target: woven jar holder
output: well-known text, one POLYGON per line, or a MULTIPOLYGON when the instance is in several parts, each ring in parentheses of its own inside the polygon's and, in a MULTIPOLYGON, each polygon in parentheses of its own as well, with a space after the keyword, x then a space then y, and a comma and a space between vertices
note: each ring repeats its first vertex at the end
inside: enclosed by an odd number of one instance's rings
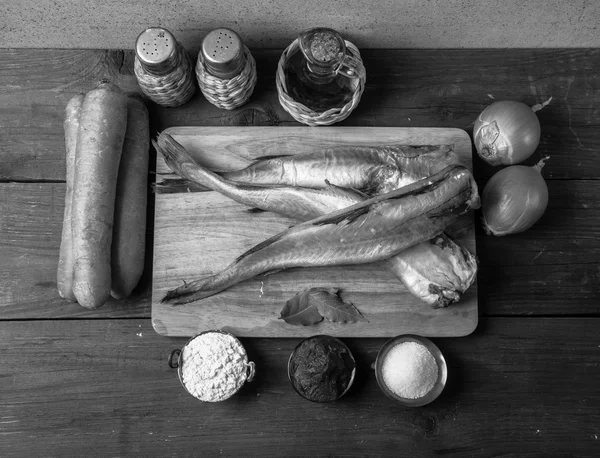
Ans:
MULTIPOLYGON (((289 95, 286 84, 284 72, 284 68, 287 61, 299 48, 299 40, 295 39, 284 51, 281 56, 278 65, 276 76, 276 84, 279 100, 283 108, 297 121, 310 126, 322 126, 334 124, 347 118, 356 107, 359 102, 365 87, 366 77, 357 78, 353 79, 352 87, 353 91, 353 97, 348 103, 341 107, 332 108, 323 112, 317 112, 296 101, 289 95)), ((353 43, 345 40, 346 48, 354 57, 362 62, 359 50, 353 43)))
POLYGON ((201 91, 208 101, 219 108, 228 110, 232 110, 244 104, 251 96, 256 85, 257 79, 256 64, 254 59, 248 48, 244 45, 245 64, 241 72, 231 79, 223 79, 212 75, 208 72, 204 63, 204 58, 201 52, 199 53, 195 70, 198 83, 201 91))
POLYGON ((174 107, 182 105, 190 99, 194 94, 196 90, 196 83, 193 76, 193 63, 186 49, 178 43, 177 45, 179 50, 177 59, 174 63, 174 68, 168 74, 162 75, 156 75, 148 72, 142 65, 136 55, 134 65, 134 72, 138 80, 138 83, 143 93, 159 105, 166 107, 174 107))

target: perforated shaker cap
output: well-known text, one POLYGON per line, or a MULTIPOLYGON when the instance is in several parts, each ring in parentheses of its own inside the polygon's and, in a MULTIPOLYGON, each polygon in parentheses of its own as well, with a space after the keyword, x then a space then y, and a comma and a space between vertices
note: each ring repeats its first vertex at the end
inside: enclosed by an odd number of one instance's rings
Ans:
POLYGON ((207 70, 214 76, 224 79, 231 79, 242 71, 244 64, 244 47, 241 39, 237 33, 227 28, 219 28, 213 30, 207 34, 202 43, 202 53, 207 70))
POLYGON ((141 63, 146 67, 154 71, 167 70, 169 69, 176 57, 177 45, 175 38, 168 30, 158 27, 152 27, 143 31, 138 37, 136 43, 136 54, 141 63))

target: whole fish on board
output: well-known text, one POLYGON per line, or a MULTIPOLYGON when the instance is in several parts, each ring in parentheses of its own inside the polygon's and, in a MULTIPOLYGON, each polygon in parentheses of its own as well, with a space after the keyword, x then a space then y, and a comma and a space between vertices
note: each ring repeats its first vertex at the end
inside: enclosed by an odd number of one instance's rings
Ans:
POLYGON ((161 133, 153 143, 156 150, 161 153, 168 167, 180 176, 188 180, 218 192, 240 203, 267 211, 271 211, 297 220, 304 221, 312 219, 338 209, 344 208, 364 200, 365 196, 356 191, 349 189, 331 185, 318 189, 280 185, 252 185, 230 181, 196 163, 183 146, 176 142, 169 134, 161 133))
POLYGON ((367 263, 384 260, 412 246, 441 234, 446 227, 467 211, 480 207, 480 201, 477 186, 470 171, 462 165, 449 166, 432 176, 397 190, 371 198, 351 206, 294 226, 266 240, 244 253, 226 268, 215 275, 188 283, 168 292, 162 301, 173 304, 183 304, 209 297, 240 282, 264 273, 297 267, 331 266, 367 263))
MULTIPOLYGON (((332 147, 295 155, 271 156, 260 158, 244 169, 218 173, 221 177, 227 180, 255 185, 262 184, 271 185, 275 184, 318 189, 333 185, 353 189, 368 195, 381 194, 401 187, 436 173, 449 165, 458 163, 458 158, 451 145, 431 145, 419 146, 401 145, 357 146, 345 145, 332 147)), ((198 182, 184 178, 167 178, 157 184, 156 189, 160 192, 170 192, 186 190, 203 191, 207 188, 198 182)))
MULTIPOLYGON (((168 134, 160 133, 154 145, 156 150, 163 156, 167 165, 176 173, 186 181, 219 192, 240 203, 276 213, 301 221, 306 221, 365 200, 367 196, 355 191, 330 185, 323 189, 282 186, 258 186, 233 182, 197 164, 185 149, 168 134)), ((455 242, 445 234, 440 234, 432 239, 421 243, 399 253, 384 261, 388 270, 400 279, 410 293, 434 307, 445 307, 460 300, 461 296, 473 283, 477 270, 477 260, 469 251, 455 242)), ((438 153, 446 148, 439 148, 431 150, 423 165, 415 158, 405 164, 405 176, 417 177, 412 182, 425 177, 417 175, 432 170, 433 165, 428 162, 430 158, 441 159, 444 164, 446 160, 452 160, 453 154, 445 153, 441 157, 438 153)), ((347 185, 342 176, 337 176, 347 185)), ((331 157, 328 152, 324 157, 331 157)))
POLYGON ((296 155, 272 156, 257 160, 249 166, 241 170, 221 173, 224 178, 235 181, 256 184, 283 184, 294 186, 321 188, 327 183, 358 190, 369 195, 381 194, 397 189, 421 179, 435 174, 447 166, 459 162, 453 150, 453 145, 431 145, 421 146, 399 145, 363 146, 349 146, 343 145, 296 155))

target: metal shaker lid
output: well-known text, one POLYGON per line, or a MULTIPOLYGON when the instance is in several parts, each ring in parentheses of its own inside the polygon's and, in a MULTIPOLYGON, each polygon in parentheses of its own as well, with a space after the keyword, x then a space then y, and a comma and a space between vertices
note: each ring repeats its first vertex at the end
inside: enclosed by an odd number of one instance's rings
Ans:
POLYGON ((177 50, 177 44, 175 38, 168 30, 158 27, 154 27, 144 30, 138 37, 136 43, 136 54, 142 64, 155 70, 159 70, 164 67, 167 68, 171 62, 175 59, 177 50))
POLYGON ((226 28, 218 28, 208 33, 203 41, 201 50, 207 70, 214 76, 224 79, 231 79, 242 71, 244 64, 244 47, 240 37, 236 32, 226 28))

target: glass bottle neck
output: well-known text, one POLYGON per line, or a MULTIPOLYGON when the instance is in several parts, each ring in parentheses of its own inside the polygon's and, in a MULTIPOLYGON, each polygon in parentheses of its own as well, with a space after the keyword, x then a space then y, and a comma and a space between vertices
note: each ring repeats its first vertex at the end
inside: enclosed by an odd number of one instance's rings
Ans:
POLYGON ((327 68, 314 65, 307 61, 305 61, 304 70, 306 78, 310 81, 315 84, 326 84, 334 80, 337 74, 335 70, 331 67, 327 67, 327 68))

